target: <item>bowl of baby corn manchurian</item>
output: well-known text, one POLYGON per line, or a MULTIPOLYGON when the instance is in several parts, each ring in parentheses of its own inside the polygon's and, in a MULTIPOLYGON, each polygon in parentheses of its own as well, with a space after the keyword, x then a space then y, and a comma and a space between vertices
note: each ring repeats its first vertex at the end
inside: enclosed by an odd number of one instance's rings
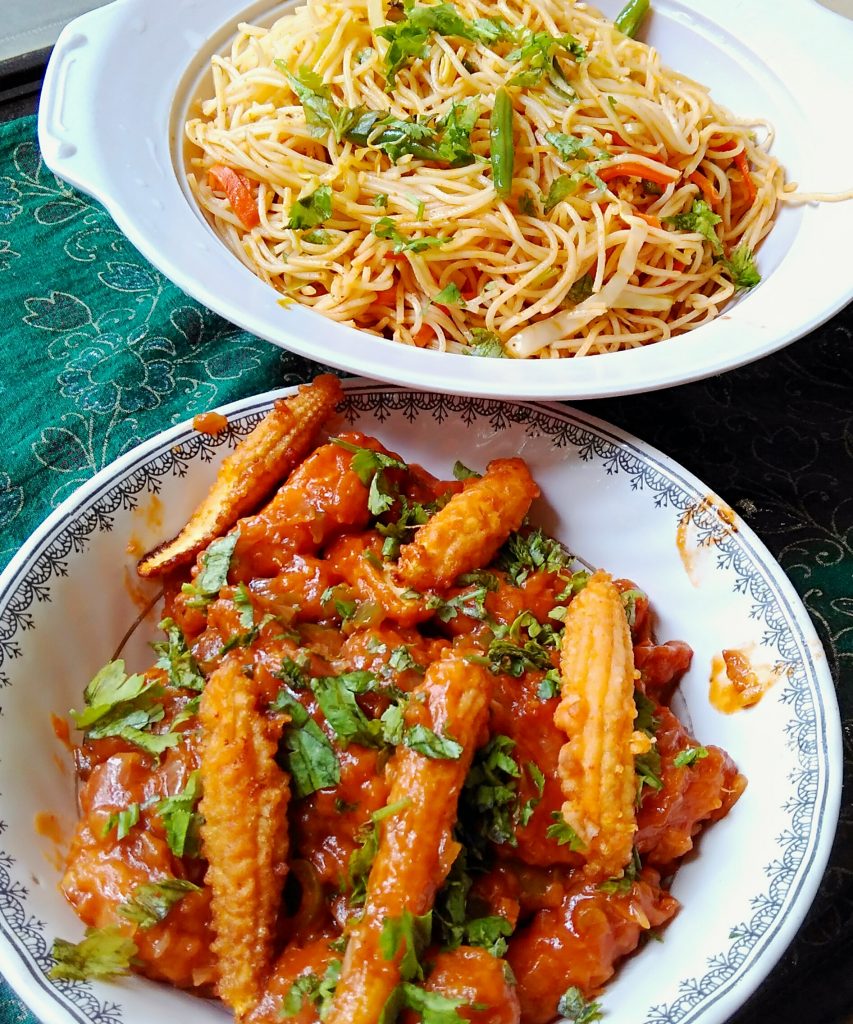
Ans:
POLYGON ((109 947, 107 975, 129 969, 222 999, 238 1020, 373 1024, 395 1020, 543 1024, 561 1014, 587 1012, 617 963, 676 912, 679 904, 662 885, 704 825, 727 814, 746 783, 724 751, 698 745, 670 711, 667 703, 692 654, 684 643, 655 644, 647 599, 632 583, 579 569, 561 545, 526 523, 538 488, 522 458, 493 460, 482 475, 457 464, 456 480, 442 481, 361 433, 318 440, 342 398, 338 380, 324 375, 275 407, 223 462, 213 487, 178 535, 139 560, 139 575, 164 583, 163 657, 147 673, 126 678, 122 661, 107 666, 85 691, 88 730, 79 747, 82 810, 62 889, 90 930, 82 944, 57 942, 55 976, 71 976, 100 941, 109 947), (152 708, 147 741, 102 727, 126 698, 152 708), (132 825, 102 799, 105 775, 121 779, 136 811, 132 825))

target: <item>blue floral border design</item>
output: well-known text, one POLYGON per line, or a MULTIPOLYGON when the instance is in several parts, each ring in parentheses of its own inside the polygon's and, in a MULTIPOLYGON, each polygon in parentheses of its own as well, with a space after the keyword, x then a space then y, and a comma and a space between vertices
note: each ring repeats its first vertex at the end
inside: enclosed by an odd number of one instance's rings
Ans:
MULTIPOLYGON (((755 565, 765 568, 758 556, 718 512, 714 503, 696 492, 695 486, 601 424, 593 424, 565 409, 381 387, 358 385, 349 388, 340 410, 353 423, 365 412, 381 423, 397 412, 411 422, 427 412, 439 425, 451 415, 459 415, 468 426, 485 419, 496 432, 512 424, 523 425, 528 437, 547 437, 555 448, 573 447, 583 461, 600 460, 608 475, 627 474, 632 490, 648 490, 655 507, 671 507, 680 521, 690 520, 701 543, 716 548, 718 568, 733 572, 735 591, 750 597, 752 616, 764 623, 763 643, 778 648, 787 679, 781 698, 793 711, 787 726, 787 745, 796 753, 799 767, 790 779, 796 793, 783 808, 790 815, 790 827, 777 838, 779 858, 766 867, 768 890, 753 899, 753 916, 732 928, 730 949, 710 959, 705 976, 681 980, 676 1002, 652 1008, 645 1024, 688 1024, 719 998, 780 924, 786 912, 785 905, 815 848, 820 818, 821 770, 827 754, 818 737, 818 711, 802 652, 806 650, 791 628, 792 613, 755 565)), ((23 653, 15 639, 17 633, 34 627, 30 606, 50 600, 50 579, 67 574, 67 555, 84 550, 92 533, 112 529, 115 511, 136 507, 140 492, 158 493, 165 474, 185 476, 193 459, 209 461, 223 444, 233 447, 261 418, 272 401, 265 399, 235 414, 226 431, 213 437, 188 431, 155 455, 144 457, 116 484, 106 483, 85 505, 67 514, 30 563, 18 569, 11 593, 0 595, 0 688, 11 684, 3 666, 23 653)), ((27 889, 13 878, 14 859, 0 849, 0 925, 45 976, 51 961, 42 923, 26 916, 27 889)), ((100 1024, 121 1024, 119 1005, 99 1002, 86 983, 47 982, 80 1010, 83 1018, 100 1024)))

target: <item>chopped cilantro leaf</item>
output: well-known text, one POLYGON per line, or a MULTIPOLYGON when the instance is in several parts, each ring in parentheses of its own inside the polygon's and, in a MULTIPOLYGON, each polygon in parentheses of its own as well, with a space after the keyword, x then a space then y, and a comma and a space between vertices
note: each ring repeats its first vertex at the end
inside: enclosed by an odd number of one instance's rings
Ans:
POLYGON ((518 198, 518 206, 521 213, 528 216, 536 216, 536 201, 532 194, 525 191, 518 198))
POLYGON ((382 727, 382 735, 385 742, 391 745, 399 745, 403 740, 405 728, 404 721, 404 709, 402 705, 392 702, 382 714, 380 720, 382 727))
POLYGON ((646 695, 639 690, 635 688, 634 696, 635 706, 637 710, 637 714, 634 722, 634 728, 645 733, 650 737, 654 736, 659 725, 659 721, 654 714, 656 706, 646 695))
POLYGON ((622 592, 620 596, 625 609, 627 621, 630 628, 634 627, 636 623, 636 606, 637 600, 646 598, 645 593, 641 590, 634 588, 622 592))
POLYGON ((723 247, 715 228, 723 219, 714 212, 704 199, 694 200, 689 211, 669 217, 662 218, 664 223, 672 226, 678 230, 702 235, 711 244, 714 255, 721 256, 723 252, 723 247))
POLYGON ((371 823, 360 832, 359 839, 361 846, 351 854, 348 864, 348 887, 351 893, 349 903, 355 907, 365 901, 367 881, 372 864, 377 852, 380 838, 379 823, 395 814, 409 803, 408 799, 384 806, 371 814, 371 823))
POLYGON ((594 282, 594 278, 590 273, 586 273, 575 281, 570 288, 567 294, 568 300, 575 304, 579 304, 592 294, 594 282))
MULTIPOLYGON (((365 113, 347 133, 347 138, 358 145, 370 146, 385 153, 392 162, 397 162, 405 155, 458 167, 472 163, 475 159, 471 149, 470 134, 479 116, 479 105, 453 102, 449 112, 433 126, 418 119, 403 120, 371 111, 365 113)), ((418 220, 423 220, 423 201, 417 200, 418 220)), ((378 206, 387 206, 387 200, 383 203, 373 202, 378 206)))
POLYGON ((220 648, 220 656, 225 654, 229 651, 238 647, 248 647, 252 645, 258 637, 261 629, 276 618, 274 615, 267 613, 260 622, 254 625, 244 633, 236 634, 228 638, 220 648))
POLYGON ((588 183, 598 190, 604 190, 608 186, 590 168, 575 171, 571 174, 563 174, 553 180, 546 195, 541 195, 544 211, 548 212, 565 199, 577 193, 582 184, 588 183))
POLYGON ((457 460, 454 464, 452 472, 455 479, 461 481, 472 478, 480 478, 482 474, 467 467, 461 461, 457 460))
POLYGON ((438 292, 433 299, 434 303, 450 306, 461 306, 464 308, 465 304, 462 298, 459 287, 452 281, 438 292))
POLYGON ((421 1024, 465 1024, 466 1019, 459 1014, 459 1009, 469 1007, 463 999, 453 999, 436 992, 427 990, 409 982, 405 982, 397 987, 387 1003, 392 1008, 391 1015, 386 1017, 384 1011, 382 1024, 387 1020, 394 1020, 396 1014, 402 1009, 410 1009, 420 1014, 421 1024))
POLYGON ((151 647, 160 655, 155 666, 164 669, 168 672, 170 684, 176 688, 198 690, 204 689, 205 681, 192 654, 188 649, 181 631, 172 618, 165 618, 159 624, 159 628, 167 634, 167 641, 154 642, 151 647))
POLYGON ((472 328, 471 333, 472 344, 464 351, 468 354, 486 358, 506 358, 506 353, 502 343, 497 334, 482 328, 472 328))
POLYGON ((293 229, 302 229, 313 228, 321 224, 332 215, 332 191, 330 185, 321 185, 315 191, 300 199, 296 199, 291 206, 287 227, 293 229))
POLYGON ((203 608, 218 596, 219 591, 226 583, 232 555, 239 538, 239 531, 235 531, 211 542, 201 556, 202 568, 192 583, 183 584, 182 591, 188 597, 187 606, 193 608, 203 608))
POLYGON ((486 595, 491 587, 487 585, 482 584, 445 600, 436 597, 429 599, 433 602, 432 606, 428 601, 428 607, 435 607, 437 617, 444 622, 450 621, 456 617, 458 613, 480 620, 487 619, 487 614, 484 603, 486 595))
POLYGON ((471 24, 475 38, 479 41, 489 46, 496 42, 508 41, 517 42, 521 33, 501 18, 474 18, 471 24))
POLYGON ((119 841, 125 838, 133 827, 138 823, 140 815, 140 805, 134 801, 126 807, 110 814, 103 828, 103 836, 107 836, 112 829, 116 828, 116 837, 119 841))
POLYGON ((363 904, 366 897, 366 886, 371 866, 378 850, 379 838, 379 829, 374 825, 367 828, 361 836, 361 846, 353 851, 348 861, 348 879, 351 905, 356 906, 363 904))
POLYGON ((533 761, 529 761, 524 765, 535 787, 540 798, 544 794, 545 776, 537 764, 533 761))
POLYGON ((337 105, 332 98, 330 89, 322 81, 321 77, 309 68, 300 68, 295 76, 289 71, 284 61, 277 59, 273 62, 286 76, 293 90, 303 107, 306 122, 312 134, 317 138, 322 138, 331 130, 334 134, 336 141, 340 143, 344 136, 358 121, 364 112, 363 108, 352 109, 337 105))
POLYGON ((496 627, 495 635, 488 648, 487 655, 491 671, 519 677, 528 669, 549 669, 551 665, 551 655, 548 648, 557 648, 560 635, 550 624, 542 624, 529 612, 522 612, 509 627, 496 627), (528 637, 525 641, 521 635, 522 628, 527 631, 528 637))
POLYGON ((403 952, 398 964, 401 977, 407 982, 415 979, 422 980, 424 975, 419 960, 430 939, 432 927, 432 911, 416 917, 408 910, 404 910, 400 917, 386 917, 383 921, 382 929, 379 938, 379 950, 386 961, 393 961, 403 952))
POLYGON ((467 869, 467 858, 466 847, 462 844, 444 884, 436 896, 434 914, 436 928, 445 949, 454 949, 463 943, 465 936, 465 925, 468 917, 467 912, 468 895, 472 885, 472 879, 467 869))
POLYGON ((563 200, 577 192, 581 181, 574 175, 570 175, 562 174, 552 181, 547 194, 542 196, 543 207, 545 212, 547 213, 563 200))
POLYGON ((486 840, 499 844, 517 845, 515 834, 515 819, 518 801, 517 789, 521 771, 512 754, 516 743, 508 736, 498 733, 476 754, 464 784, 459 817, 463 830, 471 834, 465 836, 465 846, 472 852, 482 848, 486 840))
POLYGON ((450 110, 439 124, 441 136, 436 153, 436 158, 447 163, 452 167, 464 166, 473 162, 474 158, 471 147, 470 135, 479 117, 479 107, 476 101, 469 104, 465 102, 459 103, 454 101, 450 110))
POLYGON ((574 829, 564 819, 561 813, 556 811, 551 814, 554 823, 547 828, 546 832, 546 836, 555 840, 559 846, 568 845, 572 851, 581 851, 585 849, 585 845, 574 829))
POLYGON ((306 972, 295 979, 282 1003, 282 1014, 286 1017, 296 1016, 306 1000, 313 1004, 321 1021, 327 1015, 340 977, 342 962, 337 959, 330 961, 322 978, 318 978, 313 972, 306 972))
POLYGON ((424 667, 414 659, 408 647, 403 644, 393 650, 388 660, 388 664, 391 669, 396 672, 403 672, 409 670, 413 670, 422 673, 425 671, 424 667))
POLYGON ((281 1011, 283 1016, 295 1016, 302 1008, 305 999, 313 1000, 313 996, 319 985, 319 978, 314 974, 309 972, 299 976, 294 980, 283 1001, 281 1011))
POLYGON ((373 226, 372 232, 376 237, 393 242, 393 253, 405 252, 420 253, 430 248, 442 245, 450 241, 449 237, 441 237, 429 236, 418 238, 407 238, 399 232, 393 219, 387 216, 379 219, 373 226))
POLYGON ((391 469, 408 470, 408 466, 403 462, 384 453, 357 446, 340 438, 331 438, 333 443, 353 453, 351 467, 363 484, 369 488, 368 501, 368 509, 374 515, 380 515, 392 507, 395 497, 390 490, 384 475, 384 470, 391 469))
POLYGON ((559 671, 551 667, 542 679, 537 690, 537 696, 544 701, 560 695, 561 689, 561 681, 559 671))
POLYGON ((425 56, 427 43, 432 32, 445 36, 458 36, 464 38, 473 38, 473 33, 470 25, 451 3, 444 2, 431 7, 409 6, 404 17, 395 22, 376 29, 376 34, 390 43, 385 56, 387 86, 389 90, 394 86, 397 73, 413 59, 425 56))
POLYGON ((709 751, 703 746, 686 748, 678 753, 674 759, 673 764, 677 767, 691 766, 699 760, 703 759, 709 756, 709 751))
POLYGON ((588 161, 599 157, 593 154, 590 148, 594 145, 594 139, 590 136, 580 139, 575 136, 557 132, 551 131, 545 133, 545 140, 556 149, 561 158, 566 162, 579 159, 588 161))
MULTIPOLYGON (((377 523, 376 528, 385 538, 382 550, 383 557, 387 560, 395 560, 399 555, 400 544, 406 539, 407 531, 424 524, 437 509, 440 505, 436 502, 426 506, 418 502, 411 502, 402 494, 400 497, 401 511, 397 521, 389 524, 377 523)), ((421 595, 417 594, 415 600, 421 595)))
POLYGON ((566 96, 573 96, 572 92, 568 88, 568 83, 557 59, 557 51, 562 51, 577 61, 586 59, 586 52, 578 40, 569 34, 558 37, 552 36, 547 32, 533 32, 526 28, 522 33, 521 45, 515 50, 508 54, 506 58, 510 63, 522 62, 524 68, 512 77, 508 84, 528 88, 540 85, 546 76, 553 87, 566 96))
POLYGON ((435 926, 445 949, 456 949, 462 944, 482 946, 495 956, 500 957, 506 953, 507 947, 506 939, 513 933, 513 926, 505 917, 498 915, 483 917, 469 917, 468 897, 473 881, 468 873, 466 852, 464 846, 454 862, 445 884, 436 898, 435 911, 435 926))
POLYGON ((511 535, 499 553, 498 559, 500 567, 505 570, 511 583, 515 586, 520 586, 532 572, 542 570, 555 573, 568 567, 573 559, 558 541, 546 536, 539 527, 523 534, 517 531, 511 535))
POLYGON ((114 926, 103 928, 86 927, 85 939, 76 944, 59 938, 54 940, 52 951, 54 962, 47 974, 54 980, 86 981, 94 978, 110 978, 128 973, 137 949, 134 942, 114 926))
POLYGON ((506 939, 512 935, 514 928, 507 918, 501 915, 493 915, 485 917, 472 919, 465 924, 465 939, 467 944, 482 947, 496 957, 502 957, 506 953, 508 946, 506 939))
POLYGON ((126 676, 123 660, 110 663, 97 673, 84 692, 84 699, 87 706, 83 712, 70 711, 78 728, 85 729, 89 736, 96 739, 113 736, 120 737, 153 755, 158 755, 168 748, 176 746, 181 740, 181 734, 172 732, 154 734, 147 731, 150 726, 162 720, 164 716, 163 705, 156 700, 164 694, 161 685, 151 683, 140 675, 126 676))
POLYGON ((365 143, 383 151, 395 164, 405 155, 411 155, 424 160, 434 160, 439 159, 436 147, 437 133, 434 128, 415 119, 403 120, 389 116, 377 120, 365 137, 365 143))
POLYGON ((199 857, 201 848, 200 828, 204 818, 194 810, 201 796, 200 771, 190 773, 183 791, 163 799, 156 805, 156 811, 165 826, 167 842, 172 853, 179 857, 199 857))
POLYGON ((277 712, 282 712, 288 715, 293 725, 298 728, 302 727, 311 717, 306 709, 287 687, 282 687, 270 705, 270 711, 277 712))
POLYGON ((630 892, 633 883, 639 876, 642 866, 637 848, 633 847, 631 860, 625 868, 621 877, 608 879, 597 886, 600 891, 610 894, 618 893, 623 894, 630 892))
POLYGON ((85 729, 97 722, 119 705, 134 702, 153 686, 141 675, 126 676, 124 660, 119 660, 108 663, 96 674, 84 690, 84 700, 87 708, 82 712, 70 711, 78 728, 85 729))
POLYGON ((310 666, 310 659, 305 652, 298 652, 296 658, 284 657, 276 676, 286 682, 296 690, 304 689, 307 685, 306 669, 310 666))
POLYGON ((645 797, 647 789, 658 793, 663 787, 663 782, 660 776, 661 766, 661 760, 660 755, 656 748, 652 747, 648 752, 635 756, 634 762, 637 779, 637 790, 636 803, 637 807, 641 806, 645 797))
POLYGON ((164 920, 174 905, 190 892, 200 892, 200 887, 185 879, 165 878, 155 882, 136 886, 131 899, 118 907, 118 913, 143 929, 147 929, 164 920))
POLYGON ((602 1012, 598 1002, 585 1000, 583 994, 579 988, 573 986, 568 989, 559 1000, 556 1012, 575 1024, 590 1024, 603 1018, 602 1012))
POLYGON ((360 677, 367 676, 374 678, 371 673, 354 672, 335 677, 326 677, 316 678, 311 681, 311 687, 325 716, 342 746, 346 747, 352 742, 367 746, 377 746, 381 744, 381 725, 379 721, 372 721, 367 718, 356 701, 356 694, 366 692, 360 677))
POLYGON ((379 194, 373 198, 372 204, 374 207, 381 208, 387 207, 388 203, 388 196, 385 194, 379 194))
POLYGON ((235 590, 233 600, 235 605, 239 611, 239 621, 241 626, 246 630, 250 629, 254 624, 254 611, 249 590, 245 583, 240 582, 235 590))
POLYGON ((403 737, 405 745, 431 759, 448 760, 457 760, 461 757, 463 750, 462 746, 452 738, 446 735, 440 736, 427 727, 418 724, 407 729, 403 737))
POLYGON ((327 737, 312 718, 308 718, 300 725, 290 724, 285 731, 286 763, 292 777, 294 796, 298 799, 309 795, 317 790, 337 785, 340 781, 340 765, 336 754, 327 737))
POLYGON ((331 242, 332 238, 329 232, 323 229, 314 229, 302 236, 304 242, 319 245, 327 245, 331 242))
POLYGON ((761 277, 755 264, 753 252, 744 243, 734 249, 729 257, 721 260, 737 290, 752 288, 760 283, 761 277))

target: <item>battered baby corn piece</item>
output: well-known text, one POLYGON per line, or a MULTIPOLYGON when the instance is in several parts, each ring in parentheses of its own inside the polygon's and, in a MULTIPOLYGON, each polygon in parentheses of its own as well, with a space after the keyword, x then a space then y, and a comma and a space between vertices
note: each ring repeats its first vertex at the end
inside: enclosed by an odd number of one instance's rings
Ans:
POLYGON ((415 917, 431 910, 436 893, 445 880, 459 849, 451 834, 457 815, 458 798, 477 746, 485 739, 491 686, 490 673, 451 654, 431 664, 421 685, 414 691, 408 705, 407 723, 425 726, 440 736, 452 737, 462 748, 457 759, 434 759, 403 745, 398 746, 389 766, 393 781, 387 807, 396 808, 383 822, 381 840, 368 880, 364 915, 351 933, 332 1009, 324 1024, 377 1024, 386 1003, 401 978, 399 962, 407 949, 399 948, 389 960, 382 952, 380 939, 385 921, 400 918, 406 910, 415 917))
POLYGON ((317 430, 332 414, 342 395, 339 379, 331 375, 320 375, 311 384, 302 386, 296 395, 276 402, 273 408, 222 464, 213 487, 177 536, 142 557, 137 566, 138 575, 147 578, 156 577, 190 562, 215 538, 220 536, 244 514, 255 508, 309 452, 317 430))
POLYGON ((521 458, 495 460, 490 462, 483 478, 469 480, 463 491, 453 496, 449 502, 415 533, 414 540, 400 549, 399 575, 410 586, 418 590, 450 586, 459 575, 489 563, 510 534, 519 528, 532 502, 541 493, 521 458))
POLYGON ((561 653, 561 699, 554 716, 555 724, 569 736, 568 742, 562 746, 558 763, 564 801, 562 815, 583 842, 587 873, 604 877, 619 877, 631 858, 633 837, 636 830, 635 809, 636 787, 634 757, 642 738, 648 750, 648 738, 641 734, 634 735, 634 665, 630 633, 621 597, 608 574, 598 571, 568 607, 561 653))
POLYGON ((209 863, 205 881, 212 891, 211 912, 215 940, 210 945, 218 961, 218 994, 240 1020, 261 998, 273 961, 273 942, 285 875, 288 846, 287 811, 290 793, 288 776, 276 765, 275 756, 285 717, 267 718, 259 708, 260 696, 257 683, 245 673, 239 659, 229 658, 211 674, 202 696, 199 715, 203 733, 201 766, 203 797, 201 801, 203 852, 209 863))

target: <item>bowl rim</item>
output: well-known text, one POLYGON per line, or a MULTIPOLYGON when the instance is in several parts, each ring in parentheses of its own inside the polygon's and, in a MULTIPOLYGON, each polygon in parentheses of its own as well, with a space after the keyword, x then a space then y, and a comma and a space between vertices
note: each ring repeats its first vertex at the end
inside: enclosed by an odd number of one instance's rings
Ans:
MULTIPOLYGON (((232 0, 211 0, 205 5, 158 0, 120 0, 75 20, 63 30, 47 68, 38 119, 39 141, 46 164, 56 173, 99 200, 138 250, 181 289, 243 329, 303 356, 374 379, 452 393, 527 399, 583 399, 650 391, 711 376, 770 354, 817 327, 853 298, 853 285, 840 260, 823 260, 820 275, 810 273, 824 246, 853 229, 853 203, 800 207, 802 222, 790 251, 758 287, 727 308, 714 321, 671 341, 592 358, 551 360, 480 359, 405 346, 335 322, 297 304, 284 311, 278 304, 279 294, 243 265, 188 203, 174 166, 174 154, 181 144, 173 120, 182 103, 180 92, 212 44, 244 17, 250 20, 271 7, 267 0, 255 0, 235 13, 232 0), (153 72, 157 77, 141 110, 133 108, 133 125, 122 108, 136 77, 153 72), (114 124, 117 145, 108 145, 97 122, 114 124), (117 38, 132 38, 137 45, 114 53, 117 38)), ((743 64, 744 52, 753 54, 756 71, 785 100, 794 121, 817 133, 830 126, 830 112, 819 98, 853 81, 853 64, 845 59, 853 45, 853 23, 810 0, 754 0, 745 13, 738 0, 657 0, 655 10, 729 51, 743 64), (772 69, 785 67, 785 81, 772 69)), ((853 165, 853 139, 835 138, 836 165, 853 165)), ((849 186, 828 169, 820 172, 830 188, 849 186)), ((809 177, 814 157, 808 154, 801 169, 809 177)))
MULTIPOLYGON (((798 888, 781 917, 753 948, 733 982, 712 993, 713 999, 701 1003, 695 1013, 660 1018, 682 1022, 696 1020, 704 1024, 720 1024, 754 992, 788 946, 813 901, 830 854, 840 807, 842 772, 840 719, 832 678, 816 632, 801 600, 779 564, 741 517, 736 517, 738 537, 790 616, 808 656, 807 687, 815 699, 815 730, 821 745, 822 790, 812 798, 814 827, 810 834, 809 862, 798 880, 798 888)), ((133 448, 84 483, 38 526, 0 576, 0 615, 18 583, 49 546, 55 535, 121 481, 129 479, 142 465, 175 446, 199 436, 188 420, 157 434, 133 448)), ((513 406, 534 416, 539 412, 587 429, 606 442, 635 455, 693 494, 710 493, 700 480, 669 457, 629 433, 583 411, 560 405, 465 398, 456 401, 476 404, 479 415, 487 415, 513 406)), ((11 940, 5 915, 0 914, 0 964, 9 983, 47 1024, 66 1024, 72 1019, 84 1024, 89 1020, 68 997, 68 987, 52 985, 39 970, 29 949, 19 950, 11 940)), ((373 395, 413 395, 416 401, 443 400, 448 396, 421 394, 417 389, 355 379, 343 381, 347 397, 353 401, 373 395)), ((294 393, 295 387, 277 389, 227 404, 219 410, 229 417, 253 418, 243 427, 246 431, 276 398, 294 393)))

